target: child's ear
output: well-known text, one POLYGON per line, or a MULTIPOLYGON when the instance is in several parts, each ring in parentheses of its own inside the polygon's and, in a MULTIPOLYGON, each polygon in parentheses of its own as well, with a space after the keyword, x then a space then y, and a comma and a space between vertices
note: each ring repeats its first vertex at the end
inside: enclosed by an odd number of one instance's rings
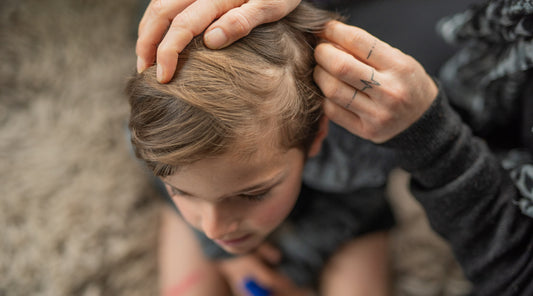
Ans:
POLYGON ((308 153, 308 157, 310 157, 310 158, 315 156, 319 153, 322 146, 322 142, 326 137, 328 133, 329 119, 324 114, 320 119, 318 132, 317 133, 309 149, 308 153))

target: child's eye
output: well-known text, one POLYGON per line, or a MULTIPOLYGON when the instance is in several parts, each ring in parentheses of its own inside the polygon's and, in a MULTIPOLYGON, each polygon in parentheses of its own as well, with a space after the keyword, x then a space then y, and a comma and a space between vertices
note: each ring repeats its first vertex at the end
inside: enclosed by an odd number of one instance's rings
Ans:
POLYGON ((269 191, 265 192, 264 192, 257 194, 241 194, 240 197, 241 197, 248 200, 253 201, 260 201, 262 200, 268 195, 269 191))
POLYGON ((171 188, 171 194, 174 196, 183 196, 183 193, 180 191, 174 188, 171 188))

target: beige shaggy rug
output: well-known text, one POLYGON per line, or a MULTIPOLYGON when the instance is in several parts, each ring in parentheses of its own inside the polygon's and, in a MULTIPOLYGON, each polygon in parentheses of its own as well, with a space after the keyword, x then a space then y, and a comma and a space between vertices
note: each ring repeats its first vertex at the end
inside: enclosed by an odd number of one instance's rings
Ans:
MULTIPOLYGON (((129 109, 123 91, 125 82, 135 66, 134 43, 141 1, 129 0, 1 0, 0 6, 0 296, 37 295, 81 295, 86 296, 109 295, 157 295, 156 250, 159 200, 148 182, 148 176, 131 156, 124 131, 129 109)), ((429 230, 423 214, 405 190, 407 175, 396 171, 390 184, 399 224, 393 235, 391 250, 393 261, 395 295, 465 295, 468 288, 446 245, 429 230)))

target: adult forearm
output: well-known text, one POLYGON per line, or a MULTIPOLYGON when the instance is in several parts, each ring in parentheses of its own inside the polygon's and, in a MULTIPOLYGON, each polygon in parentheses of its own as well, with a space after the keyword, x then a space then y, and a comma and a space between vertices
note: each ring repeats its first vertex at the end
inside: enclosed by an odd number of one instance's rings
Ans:
POLYGON ((482 140, 472 136, 469 128, 463 124, 459 117, 449 106, 443 94, 442 93, 420 120, 404 132, 385 144, 399 152, 399 157, 403 167, 412 174, 411 191, 424 208, 432 227, 449 242, 466 275, 473 282, 475 294, 484 295, 533 295, 533 290, 533 261, 531 257, 533 245, 533 220, 522 214, 514 202, 518 194, 507 173, 482 140))

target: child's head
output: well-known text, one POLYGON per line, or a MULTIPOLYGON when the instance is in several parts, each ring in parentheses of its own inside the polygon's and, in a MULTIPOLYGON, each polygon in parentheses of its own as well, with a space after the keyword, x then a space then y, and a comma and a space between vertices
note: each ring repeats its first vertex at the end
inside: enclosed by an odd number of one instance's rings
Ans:
POLYGON ((325 133, 320 127, 325 128, 326 122, 320 119, 322 98, 319 90, 313 81, 312 73, 314 65, 313 51, 318 39, 311 33, 320 31, 332 15, 302 3, 295 11, 282 20, 256 28, 246 37, 223 50, 210 50, 204 46, 201 37, 196 37, 180 55, 177 73, 169 84, 158 84, 154 67, 131 79, 127 87, 131 106, 130 128, 134 147, 138 157, 144 160, 157 176, 162 178, 185 220, 214 240, 229 252, 242 253, 256 246, 285 219, 297 200, 305 157, 317 153, 325 133))

